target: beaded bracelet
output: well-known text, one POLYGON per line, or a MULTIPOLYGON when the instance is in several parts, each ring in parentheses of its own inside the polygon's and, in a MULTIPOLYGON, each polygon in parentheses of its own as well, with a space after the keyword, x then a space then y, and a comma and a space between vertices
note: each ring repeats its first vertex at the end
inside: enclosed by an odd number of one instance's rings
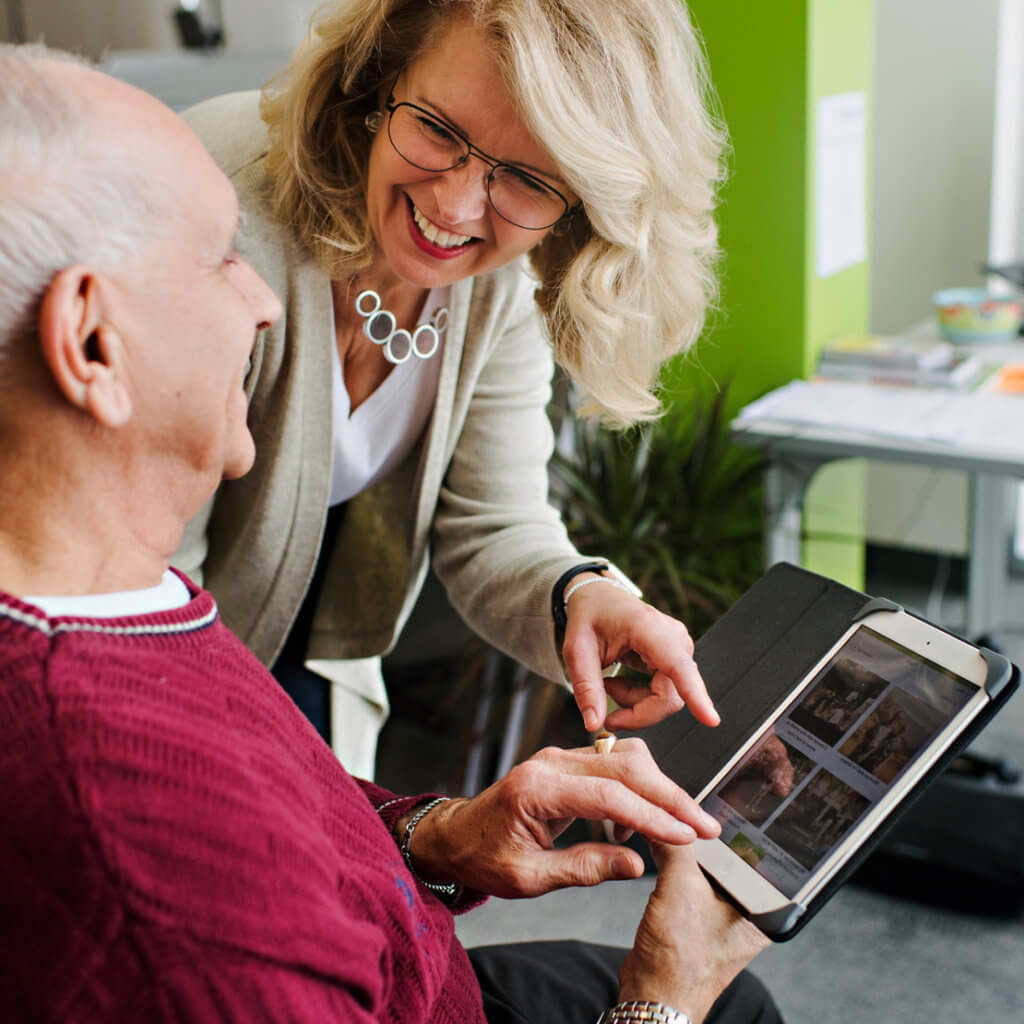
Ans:
POLYGON ((691 1024, 690 1018, 685 1014, 659 1002, 638 1000, 619 1003, 603 1012, 596 1024, 691 1024))
POLYGON ((411 855, 411 842, 416 828, 420 822, 431 810, 450 799, 446 797, 438 797, 421 805, 410 818, 405 827, 400 845, 400 852, 409 871, 415 880, 436 894, 454 899, 461 889, 457 883, 431 883, 421 878, 413 865, 411 855))

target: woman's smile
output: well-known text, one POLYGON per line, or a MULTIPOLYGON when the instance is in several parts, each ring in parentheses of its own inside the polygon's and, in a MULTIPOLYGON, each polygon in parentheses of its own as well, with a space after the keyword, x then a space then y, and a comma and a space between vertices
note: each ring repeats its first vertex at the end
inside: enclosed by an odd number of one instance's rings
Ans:
POLYGON ((423 214, 411 199, 406 197, 409 210, 410 230, 413 240, 423 251, 442 259, 453 258, 460 255, 472 245, 482 240, 472 236, 450 232, 439 227, 423 214))

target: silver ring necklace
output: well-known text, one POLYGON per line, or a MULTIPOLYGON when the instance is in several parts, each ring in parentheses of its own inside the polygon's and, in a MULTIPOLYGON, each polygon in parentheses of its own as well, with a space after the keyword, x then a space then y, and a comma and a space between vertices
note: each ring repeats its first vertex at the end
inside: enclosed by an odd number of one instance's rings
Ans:
POLYGON ((390 363, 397 365, 403 363, 413 356, 423 360, 431 358, 439 349, 441 337, 446 332, 448 317, 448 307, 439 308, 434 314, 430 323, 418 325, 412 333, 397 327, 397 320, 392 312, 383 308, 380 295, 374 289, 365 289, 357 295, 354 305, 357 314, 363 318, 363 333, 371 342, 382 347, 384 356, 390 363))

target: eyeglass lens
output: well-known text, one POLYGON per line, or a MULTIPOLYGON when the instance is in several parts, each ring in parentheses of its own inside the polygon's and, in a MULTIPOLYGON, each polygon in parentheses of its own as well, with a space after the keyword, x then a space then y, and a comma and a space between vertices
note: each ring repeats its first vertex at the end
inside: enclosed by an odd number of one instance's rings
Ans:
MULTIPOLYGON (((392 109, 388 129, 391 142, 397 152, 410 163, 424 170, 442 172, 461 164, 470 153, 467 142, 441 122, 410 104, 398 104, 392 109)), ((493 168, 488 180, 488 192, 491 203, 500 216, 518 226, 537 229, 548 227, 560 219, 566 211, 566 203, 562 196, 539 181, 507 165, 501 164, 493 168)))

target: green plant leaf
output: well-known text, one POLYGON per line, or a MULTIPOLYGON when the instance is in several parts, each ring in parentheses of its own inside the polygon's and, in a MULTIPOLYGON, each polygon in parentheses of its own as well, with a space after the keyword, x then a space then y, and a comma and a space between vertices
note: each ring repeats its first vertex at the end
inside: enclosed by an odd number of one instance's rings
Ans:
POLYGON ((697 637, 760 575, 762 563, 761 501, 762 459, 758 454, 730 443, 726 387, 709 399, 695 399, 692 406, 671 405, 659 420, 621 433, 592 422, 573 422, 571 453, 555 455, 551 465, 552 493, 574 542, 581 550, 610 557, 640 585, 647 600, 686 622, 692 634, 697 637))

